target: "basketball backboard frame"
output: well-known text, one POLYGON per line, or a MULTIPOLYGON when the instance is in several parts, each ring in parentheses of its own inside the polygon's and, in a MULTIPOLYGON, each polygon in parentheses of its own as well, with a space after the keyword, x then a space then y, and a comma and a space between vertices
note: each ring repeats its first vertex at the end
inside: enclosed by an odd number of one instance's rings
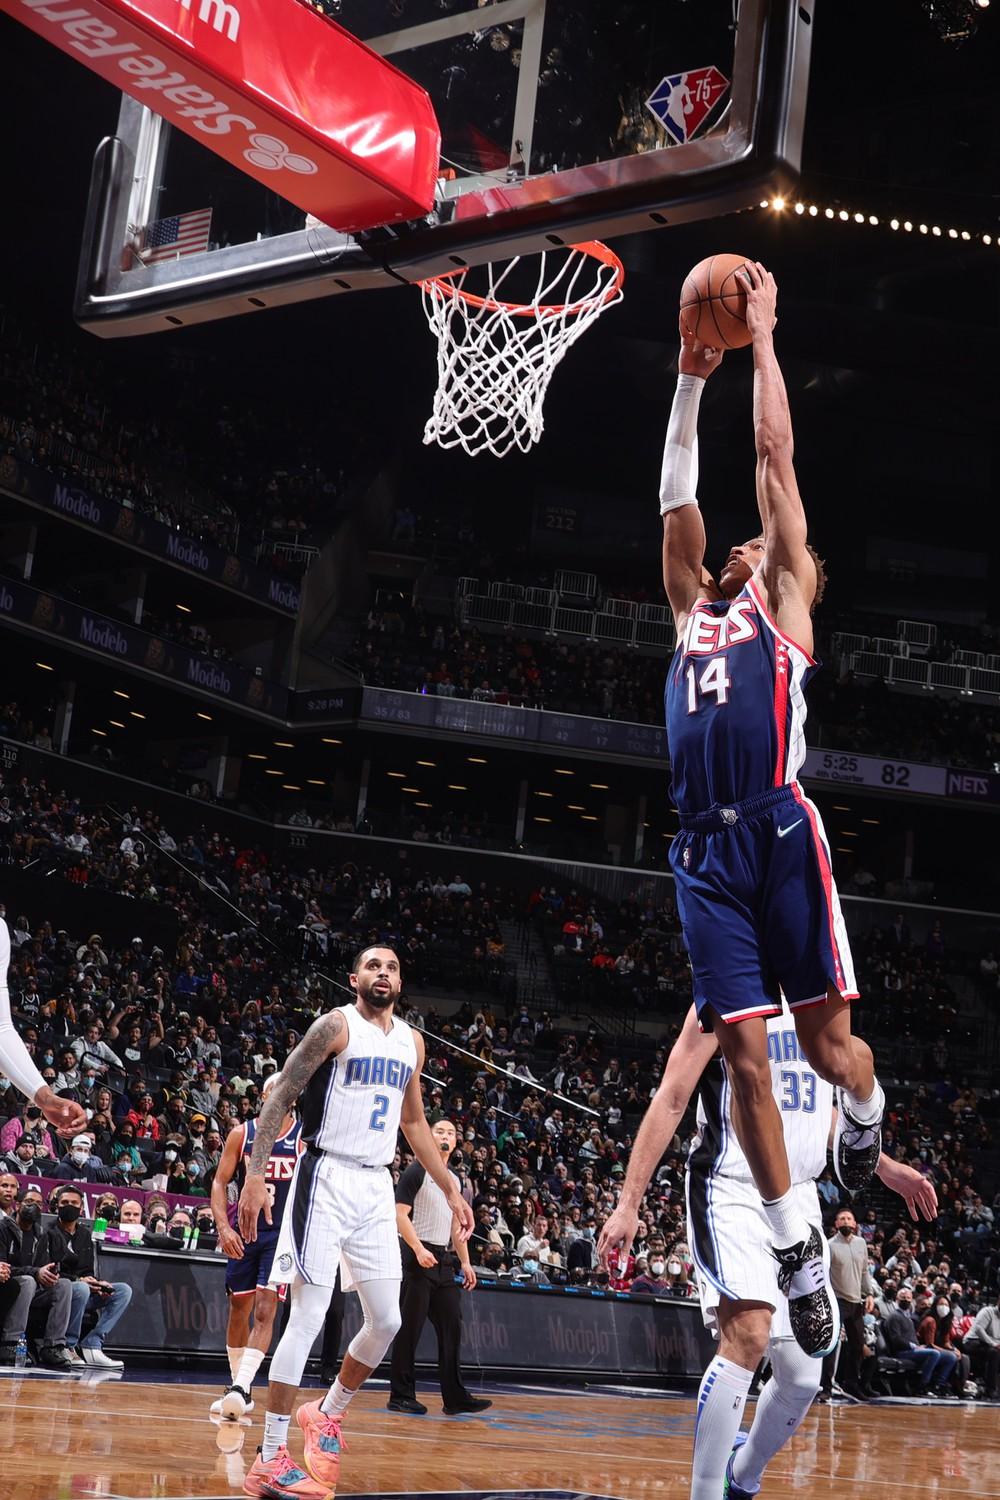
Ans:
MULTIPOLYGON (((350 236, 319 223, 176 260, 143 265, 134 251, 137 229, 152 222, 171 130, 163 119, 124 95, 116 135, 101 142, 95 155, 75 300, 76 319, 96 334, 112 337, 169 329, 341 293, 416 283, 434 275, 555 246, 698 220, 750 207, 764 194, 787 192, 798 176, 809 69, 813 0, 741 0, 729 102, 722 116, 706 134, 681 144, 554 171, 532 172, 533 133, 547 0, 499 0, 487 8, 490 23, 522 26, 519 71, 507 165, 457 181, 442 178, 434 211, 423 219, 350 236)), ((486 11, 475 7, 364 40, 401 67, 400 56, 481 29, 486 11)))

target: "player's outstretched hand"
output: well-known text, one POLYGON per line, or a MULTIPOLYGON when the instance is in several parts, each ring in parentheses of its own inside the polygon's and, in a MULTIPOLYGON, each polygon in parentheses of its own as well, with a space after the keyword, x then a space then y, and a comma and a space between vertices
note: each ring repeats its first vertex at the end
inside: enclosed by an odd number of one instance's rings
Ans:
POLYGON ((777 285, 774 276, 759 262, 747 261, 736 273, 745 288, 747 300, 746 326, 753 338, 769 337, 776 324, 777 285))
POLYGON ((917 1220, 921 1217, 930 1222, 938 1217, 938 1202, 934 1184, 917 1171, 906 1164, 882 1155, 876 1173, 884 1185, 904 1199, 912 1219, 917 1220))
POLYGON ((681 344, 678 367, 680 373, 699 377, 705 380, 721 364, 724 352, 721 348, 716 348, 703 344, 690 333, 685 324, 683 310, 679 316, 679 328, 681 344))
POLYGON ((258 1175, 248 1175, 239 1199, 238 1208, 238 1227, 244 1243, 253 1243, 257 1237, 259 1215, 263 1213, 266 1224, 271 1227, 272 1221, 271 1203, 264 1178, 258 1175))
POLYGON ((55 1127, 59 1136, 68 1139, 85 1129, 87 1124, 87 1117, 83 1106, 76 1101, 59 1097, 50 1087, 46 1086, 36 1091, 33 1102, 40 1108, 47 1121, 55 1127))
POLYGON ((619 1256, 619 1264, 623 1266, 627 1262, 638 1228, 638 1214, 632 1209, 619 1205, 608 1218, 601 1230, 597 1245, 598 1258, 602 1266, 608 1269, 611 1256, 617 1252, 619 1256))
POLYGON ((449 1205, 456 1217, 458 1227, 457 1230, 459 1239, 467 1242, 474 1228, 474 1217, 471 1208, 456 1188, 453 1195, 449 1195, 449 1205))
POLYGON ((228 1224, 218 1230, 218 1245, 223 1254, 232 1259, 241 1259, 244 1252, 244 1245, 240 1236, 232 1226, 228 1224))

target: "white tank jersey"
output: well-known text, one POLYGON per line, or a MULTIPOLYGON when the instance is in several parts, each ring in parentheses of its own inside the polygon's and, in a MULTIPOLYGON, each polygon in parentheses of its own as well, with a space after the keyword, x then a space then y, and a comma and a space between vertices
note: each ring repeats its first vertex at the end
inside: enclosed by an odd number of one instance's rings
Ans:
MULTIPOLYGON (((780 1113, 792 1185, 818 1179, 825 1167, 833 1104, 833 1088, 811 1069, 801 1050, 791 1014, 786 1008, 781 1015, 767 1019, 768 1049, 773 1093, 780 1113)), ((731 1115, 731 1085, 721 1057, 707 1067, 699 1084, 696 1133, 689 1153, 689 1172, 695 1177, 721 1176, 752 1183, 753 1176, 733 1129, 731 1115)))
POLYGON ((353 1002, 338 1008, 348 1028, 348 1043, 338 1055, 328 1058, 308 1083, 299 1100, 304 1142, 364 1166, 385 1166, 395 1155, 403 1095, 417 1064, 416 1047, 410 1026, 394 1016, 390 1033, 363 1018, 353 1002))

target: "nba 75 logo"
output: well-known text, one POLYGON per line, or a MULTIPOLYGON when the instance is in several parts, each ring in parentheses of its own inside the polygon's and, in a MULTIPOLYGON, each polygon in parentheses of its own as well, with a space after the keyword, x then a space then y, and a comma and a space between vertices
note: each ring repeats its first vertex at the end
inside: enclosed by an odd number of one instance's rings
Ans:
POLYGON ((729 88, 729 81, 714 65, 668 76, 663 79, 646 101, 646 107, 666 131, 673 144, 683 144, 693 139, 729 88))

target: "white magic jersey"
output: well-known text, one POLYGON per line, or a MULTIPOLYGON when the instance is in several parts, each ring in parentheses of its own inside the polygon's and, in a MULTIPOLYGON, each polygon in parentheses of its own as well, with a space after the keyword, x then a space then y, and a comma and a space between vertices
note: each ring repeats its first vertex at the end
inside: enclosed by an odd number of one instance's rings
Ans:
POLYGON ((329 1058, 311 1079, 300 1099, 303 1138, 308 1144, 366 1166, 386 1166, 395 1154, 403 1094, 417 1064, 416 1048, 410 1026, 394 1016, 390 1033, 362 1017, 353 1003, 338 1008, 348 1028, 348 1043, 337 1056, 329 1058))
MULTIPOLYGON (((773 1095, 779 1108, 792 1184, 808 1183, 819 1177, 825 1168, 833 1104, 833 1088, 813 1071, 802 1053, 791 1014, 785 1008, 781 1015, 767 1019, 767 1036, 773 1095)), ((752 1183, 753 1176, 733 1129, 731 1115, 731 1085, 723 1062, 717 1058, 705 1071, 700 1082, 697 1110, 697 1130, 689 1154, 689 1172, 694 1178, 725 1177, 752 1183)))

